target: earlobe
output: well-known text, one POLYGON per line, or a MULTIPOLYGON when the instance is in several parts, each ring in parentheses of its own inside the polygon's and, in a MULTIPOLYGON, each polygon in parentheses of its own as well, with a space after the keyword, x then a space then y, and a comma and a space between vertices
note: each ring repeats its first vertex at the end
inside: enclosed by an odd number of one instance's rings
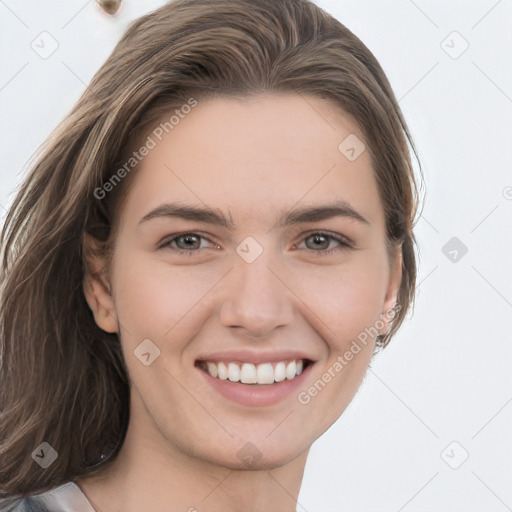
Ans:
POLYGON ((118 323, 113 300, 111 286, 103 269, 105 268, 105 261, 101 256, 101 252, 98 241, 88 234, 84 234, 83 245, 84 261, 86 270, 83 280, 83 288, 86 300, 94 316, 96 324, 103 330, 110 333, 114 333, 118 332, 118 323))
POLYGON ((385 335, 391 327, 392 322, 397 312, 396 310, 398 305, 398 293, 399 293, 402 276, 402 271, 403 261, 401 246, 397 248, 394 260, 390 270, 390 277, 381 315, 381 321, 383 325, 382 329, 379 329, 379 334, 385 335))
POLYGON ((88 304, 94 316, 96 324, 103 330, 110 333, 114 333, 118 332, 118 324, 113 301, 110 291, 110 287, 109 282, 99 276, 93 276, 87 273, 83 280, 83 287, 85 296, 88 304))

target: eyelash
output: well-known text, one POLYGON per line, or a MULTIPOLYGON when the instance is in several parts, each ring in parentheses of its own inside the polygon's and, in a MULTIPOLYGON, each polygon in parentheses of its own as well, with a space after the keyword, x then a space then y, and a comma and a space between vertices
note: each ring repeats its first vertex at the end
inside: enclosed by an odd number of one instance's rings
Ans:
MULTIPOLYGON (((308 250, 313 253, 318 257, 327 256, 333 253, 353 248, 353 246, 344 238, 322 231, 316 231, 308 234, 303 240, 315 235, 319 235, 325 238, 329 241, 336 241, 341 245, 336 248, 320 251, 308 250)), ((162 244, 159 248, 164 249, 168 248, 179 254, 185 254, 189 256, 199 253, 202 249, 189 250, 185 250, 177 248, 171 248, 170 246, 176 239, 188 236, 192 236, 207 240, 212 243, 209 239, 197 233, 191 232, 186 232, 174 236, 162 244)))

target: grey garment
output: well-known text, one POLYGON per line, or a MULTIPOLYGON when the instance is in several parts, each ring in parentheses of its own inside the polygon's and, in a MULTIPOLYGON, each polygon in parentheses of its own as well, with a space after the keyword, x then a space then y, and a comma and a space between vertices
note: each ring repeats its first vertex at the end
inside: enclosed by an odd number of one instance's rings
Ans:
POLYGON ((4 506, 0 504, 0 512, 96 512, 91 504, 78 486, 73 482, 69 482, 54 489, 42 494, 30 496, 23 499, 12 501, 4 506))

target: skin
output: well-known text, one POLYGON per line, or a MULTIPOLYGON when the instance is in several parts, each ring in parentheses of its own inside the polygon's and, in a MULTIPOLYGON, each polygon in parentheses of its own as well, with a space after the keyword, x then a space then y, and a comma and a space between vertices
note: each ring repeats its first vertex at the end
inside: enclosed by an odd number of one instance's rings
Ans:
MULTIPOLYGON (((198 357, 218 351, 245 348, 255 352, 297 348, 316 361, 301 390, 306 390, 325 374, 364 329, 374 325, 396 302, 401 276, 401 252, 390 262, 385 247, 385 219, 368 150, 351 162, 337 148, 350 133, 365 141, 354 120, 328 100, 290 94, 260 94, 252 97, 203 99, 141 162, 122 209, 110 275, 93 275, 105 265, 99 257, 84 278, 85 295, 100 329, 119 333, 131 381, 131 410, 127 436, 115 463, 97 477, 76 480, 90 501, 102 512, 178 511, 241 512, 268 510, 295 511, 309 446, 341 416, 354 396, 368 368, 375 342, 374 337, 306 404, 300 403, 295 392, 273 406, 249 407, 232 402, 210 387, 194 364, 198 357), (175 218, 158 218, 138 224, 142 217, 161 203, 175 201, 219 209, 237 225, 233 232, 222 226, 175 218), (295 208, 328 203, 335 200, 346 201, 371 224, 343 216, 285 227, 273 227, 281 213, 295 208), (162 352, 149 367, 142 364, 133 352, 143 339, 150 339, 162 352), (238 245, 251 235, 264 250, 256 260, 249 264, 235 252, 238 245), (191 243, 193 255, 176 253, 189 247, 183 240, 161 247, 173 235, 191 232, 205 237, 191 243), (334 240, 316 244, 311 235, 321 230, 350 239, 353 248, 344 247, 334 240), (246 445, 258 454, 249 469, 237 452, 246 445), (334 249, 327 256, 316 255, 323 249, 334 249)), ((390 326, 385 318, 378 331, 383 335, 390 326)))

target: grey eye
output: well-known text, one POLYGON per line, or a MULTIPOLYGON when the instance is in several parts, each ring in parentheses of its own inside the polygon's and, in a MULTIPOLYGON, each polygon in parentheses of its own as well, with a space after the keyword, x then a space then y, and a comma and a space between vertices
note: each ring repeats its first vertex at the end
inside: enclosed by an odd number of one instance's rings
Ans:
POLYGON ((122 4, 122 0, 95 0, 98 6, 105 14, 113 16, 117 14, 122 4))
MULTIPOLYGON (((199 237, 193 234, 184 234, 186 235, 181 235, 175 238, 174 240, 176 241, 181 240, 185 243, 181 245, 185 246, 180 248, 190 249, 194 249, 199 248, 195 242, 199 239, 199 247, 200 245, 200 239, 203 237, 199 237)), ((180 243, 176 242, 179 247, 180 243)))
POLYGON ((313 242, 310 247, 318 249, 325 249, 330 246, 330 242, 334 238, 328 235, 318 234, 314 234, 309 236, 304 240, 312 240, 313 242))

